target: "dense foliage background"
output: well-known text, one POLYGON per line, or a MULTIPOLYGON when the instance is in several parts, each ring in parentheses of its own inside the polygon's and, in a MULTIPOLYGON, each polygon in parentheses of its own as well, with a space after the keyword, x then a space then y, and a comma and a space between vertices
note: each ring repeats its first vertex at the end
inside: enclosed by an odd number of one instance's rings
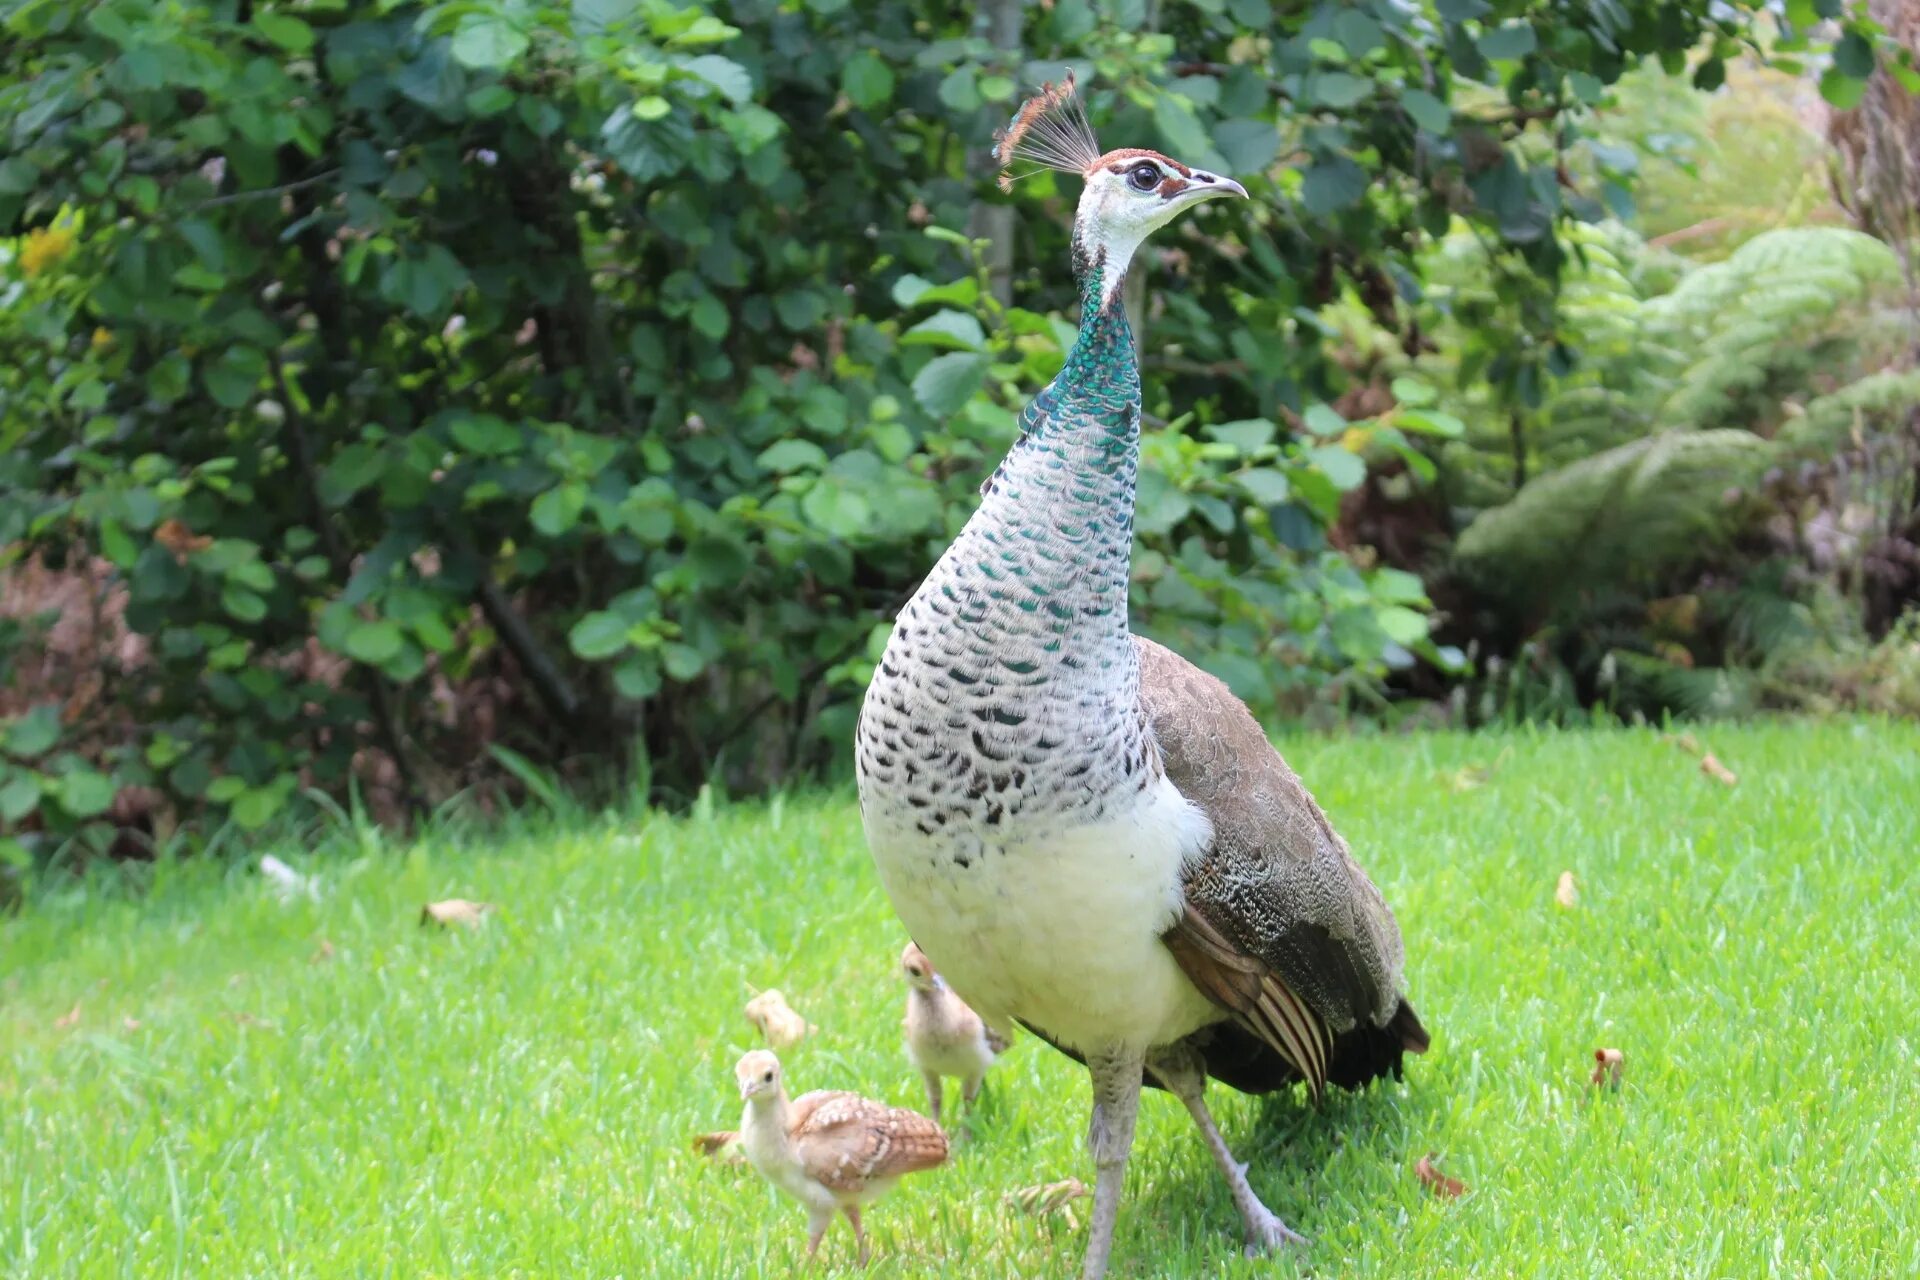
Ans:
POLYGON ((1913 212, 1897 163, 1919 78, 1911 6, 1791 2, 1776 21, 1738 4, 1490 0, 1300 5, 997 0, 974 15, 929 3, 406 0, 0 0, 0 710, 0 859, 161 842, 181 826, 265 825, 302 795, 364 797, 381 813, 430 808, 506 768, 527 785, 632 772, 664 792, 754 784, 840 759, 877 644, 1072 337, 1065 239, 1077 185, 1040 175, 999 196, 982 148, 1028 88, 1073 66, 1108 145, 1145 144, 1242 178, 1256 199, 1189 219, 1161 238, 1132 283, 1149 412, 1134 604, 1142 626, 1222 675, 1264 715, 1397 714, 1408 704, 1464 719, 1854 700, 1916 709, 1916 636, 1898 621, 1920 595, 1913 212), (1829 207, 1826 152, 1799 116, 1815 85, 1839 115, 1834 183, 1858 231, 1829 207))

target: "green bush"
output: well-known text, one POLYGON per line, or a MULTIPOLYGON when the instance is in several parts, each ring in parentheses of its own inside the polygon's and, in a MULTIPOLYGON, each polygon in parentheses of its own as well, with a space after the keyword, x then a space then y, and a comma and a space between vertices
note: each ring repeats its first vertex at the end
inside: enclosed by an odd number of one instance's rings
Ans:
POLYGON ((1021 188, 1013 306, 987 289, 960 228, 991 195, 978 150, 1027 87, 1071 59, 1115 142, 1144 142, 1246 178, 1260 199, 1167 239, 1146 306, 1148 440, 1138 603, 1149 620, 1268 711, 1379 676, 1430 647, 1423 590, 1405 573, 1362 571, 1325 537, 1369 441, 1426 465, 1405 436, 1458 425, 1409 404, 1356 434, 1330 407, 1347 378, 1318 348, 1320 308, 1344 295, 1402 327, 1419 292, 1420 239, 1464 216, 1547 282, 1565 263, 1552 227, 1627 198, 1617 175, 1569 192, 1528 131, 1572 139, 1624 70, 1649 53, 1707 83, 1747 39, 1748 7, 1658 2, 1255 5, 1063 1, 1031 11, 1020 51, 996 47, 951 5, 650 1, 6 0, 0 3, 0 234, 19 234, 0 305, 0 555, 106 575, 145 654, 104 670, 100 695, 58 717, 35 705, 0 730, 0 812, 10 856, 92 830, 117 792, 135 786, 169 812, 264 824, 308 786, 340 793, 355 777, 427 806, 478 780, 493 739, 545 763, 650 757, 660 785, 687 789, 709 774, 750 785, 841 751, 877 640, 1014 430, 1011 410, 1055 365, 1067 337, 1066 205, 1049 176, 1021 188))

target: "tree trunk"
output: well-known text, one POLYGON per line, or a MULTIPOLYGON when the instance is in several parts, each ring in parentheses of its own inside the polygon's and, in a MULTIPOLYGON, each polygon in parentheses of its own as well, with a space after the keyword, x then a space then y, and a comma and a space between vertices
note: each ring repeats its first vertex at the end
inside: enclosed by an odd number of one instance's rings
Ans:
MULTIPOLYGON (((975 200, 969 219, 968 235, 990 241, 986 256, 991 293, 1004 307, 1012 301, 1014 208, 1007 204, 975 200)), ((975 28, 997 48, 1012 54, 1013 69, 1018 70, 1024 0, 985 0, 976 13, 975 28)), ((968 158, 969 171, 978 175, 991 175, 995 166, 990 146, 971 149, 968 158)))

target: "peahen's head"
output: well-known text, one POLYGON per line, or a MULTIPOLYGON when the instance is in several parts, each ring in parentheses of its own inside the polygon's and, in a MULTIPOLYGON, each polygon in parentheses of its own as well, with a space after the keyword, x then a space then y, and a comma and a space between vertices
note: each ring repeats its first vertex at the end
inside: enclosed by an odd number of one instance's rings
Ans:
POLYGON ((1247 196, 1243 187, 1234 180, 1190 167, 1157 151, 1132 148, 1101 152, 1075 92, 1071 72, 1060 86, 1049 84, 1020 108, 1009 125, 996 139, 995 156, 1002 164, 1001 187, 1011 189, 1011 162, 1021 158, 1053 170, 1080 173, 1086 183, 1078 205, 1074 231, 1075 271, 1080 274, 1099 273, 1103 302, 1110 299, 1137 248, 1147 236, 1188 207, 1219 196, 1247 196))

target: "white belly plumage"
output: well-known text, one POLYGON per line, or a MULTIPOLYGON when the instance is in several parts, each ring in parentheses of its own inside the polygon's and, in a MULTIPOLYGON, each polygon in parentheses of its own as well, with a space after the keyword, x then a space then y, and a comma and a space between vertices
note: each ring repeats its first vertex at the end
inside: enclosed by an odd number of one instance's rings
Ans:
POLYGON ((1188 981, 1160 939, 1180 911, 1182 866, 1210 839, 1208 820, 1163 777, 1118 815, 1098 823, 1031 838, 998 829, 948 826, 930 837, 915 829, 916 812, 872 796, 866 807, 867 836, 884 885, 907 930, 958 993, 988 1021, 1003 1028, 1012 1017, 1022 1019, 1082 1053, 1124 1046, 1141 1049, 1172 1042, 1225 1016, 1188 981))

